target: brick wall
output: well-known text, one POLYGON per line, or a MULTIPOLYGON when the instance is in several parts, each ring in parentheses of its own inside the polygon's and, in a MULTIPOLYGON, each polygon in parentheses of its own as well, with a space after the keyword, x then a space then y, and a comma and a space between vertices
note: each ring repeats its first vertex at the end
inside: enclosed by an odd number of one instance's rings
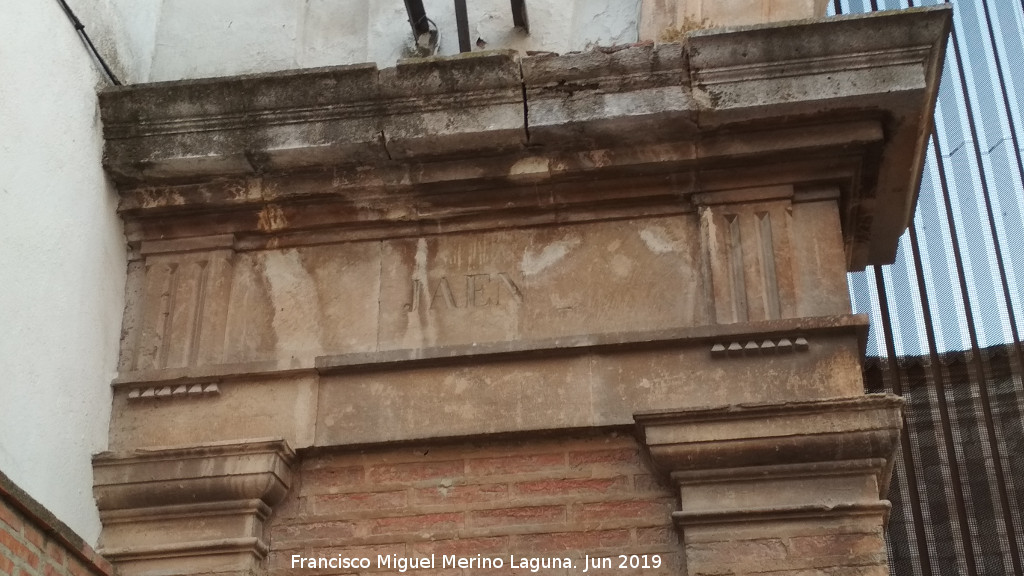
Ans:
POLYGON ((0 473, 0 576, 112 576, 113 568, 69 528, 0 473))
POLYGON ((589 569, 588 574, 643 574, 647 576, 681 573, 682 549, 670 515, 678 506, 672 489, 658 481, 632 436, 608 434, 593 437, 479 443, 323 454, 307 457, 301 465, 298 483, 268 526, 271 551, 267 564, 272 574, 313 574, 317 571, 290 569, 291 556, 367 556, 375 562, 370 570, 328 570, 321 573, 386 573, 376 566, 376 555, 422 556, 445 555, 500 557, 504 560, 503 570, 440 570, 440 563, 432 570, 409 571, 405 574, 579 574, 584 556, 609 557, 616 568, 609 571, 589 569), (511 570, 508 561, 510 557, 568 556, 578 562, 575 570, 511 570), (661 569, 619 569, 619 554, 658 554, 661 560, 661 569))

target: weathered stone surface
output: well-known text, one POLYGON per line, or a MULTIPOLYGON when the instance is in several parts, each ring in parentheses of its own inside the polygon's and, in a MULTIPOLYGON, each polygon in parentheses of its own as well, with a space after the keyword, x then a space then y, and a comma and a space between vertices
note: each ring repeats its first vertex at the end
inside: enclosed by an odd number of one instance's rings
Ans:
POLYGON ((159 83, 110 89, 100 95, 105 117, 104 132, 107 143, 106 167, 116 175, 131 178, 190 178, 334 163, 343 161, 370 162, 386 158, 378 122, 366 105, 378 97, 377 66, 366 64, 298 72, 245 76, 245 88, 237 91, 233 85, 216 79, 159 83))
POLYGON ((485 151, 490 153, 521 149, 526 137, 523 114, 523 98, 518 61, 513 52, 464 53, 456 57, 406 60, 380 72, 381 126, 390 158, 397 159, 443 156, 461 153, 485 151))
MULTIPOLYGON (((350 191, 448 183, 464 190, 536 184, 538 178, 577 179, 595 171, 653 174, 714 189, 722 177, 764 182, 768 173, 787 183, 838 185, 843 191, 841 213, 849 268, 891 260, 895 244, 912 211, 949 20, 948 10, 932 8, 789 24, 696 31, 684 37, 682 45, 636 46, 617 51, 527 58, 520 63, 509 53, 492 53, 405 63, 384 72, 365 66, 125 88, 104 93, 102 106, 108 142, 106 165, 123 180, 124 210, 186 213, 201 205, 258 206, 260 231, 294 231, 302 225, 285 217, 293 208, 265 204, 272 198, 293 202, 350 191), (282 195, 270 188, 245 188, 216 197, 211 190, 153 189, 176 179, 338 166, 361 167, 337 173, 330 188, 282 195), (819 158, 804 154, 779 162, 783 148, 803 130, 833 136, 841 154, 818 149, 819 158), (855 121, 876 123, 877 142, 866 143, 863 131, 837 130, 835 125, 855 121), (467 153, 491 159, 474 165, 444 166, 439 159, 467 153), (640 142, 651 148, 629 155, 620 151, 640 142), (717 152, 703 149, 705 142, 717 142, 717 152), (763 142, 759 151, 746 145, 747 140, 763 142)), ((437 214, 392 213, 385 221, 434 220, 437 214)))
POLYGON ((705 30, 694 32, 687 39, 696 100, 712 103, 700 111, 701 125, 737 122, 770 114, 810 116, 823 111, 843 108, 855 100, 863 107, 885 110, 889 143, 882 152, 873 189, 843 206, 843 225, 859 230, 851 237, 847 231, 847 259, 853 270, 869 262, 890 262, 895 256, 896 241, 909 222, 919 187, 924 145, 931 128, 931 118, 938 86, 938 74, 950 25, 949 12, 916 9, 864 18, 846 18, 807 25, 802 35, 793 35, 793 26, 778 24, 746 29, 745 42, 737 43, 727 30, 705 30))
MULTIPOLYGON (((625 425, 632 421, 633 412, 665 406, 704 406, 733 401, 753 402, 776 398, 823 398, 861 393, 858 371, 858 351, 854 338, 820 338, 812 352, 752 357, 718 364, 708 362, 710 345, 636 351, 602 351, 600 347, 560 351, 566 358, 468 358, 461 362, 456 360, 425 362, 422 367, 380 364, 371 372, 366 365, 356 373, 323 362, 316 444, 329 445, 543 429, 625 425), (758 386, 728 384, 758 382, 758 386)), ((560 354, 559 348, 534 351, 538 355, 560 354)))
POLYGON ((156 574, 190 574, 210 572, 243 573, 255 567, 269 550, 263 536, 263 523, 273 506, 283 498, 291 484, 295 453, 282 440, 250 440, 242 442, 215 442, 185 447, 102 453, 94 458, 96 500, 104 523, 101 553, 117 565, 119 573, 129 575, 156 574))
MULTIPOLYGON (((387 71, 365 66, 121 89, 103 95, 108 167, 118 180, 131 257, 124 339, 109 440, 116 453, 96 458, 96 495, 104 517, 104 546, 125 576, 250 571, 257 568, 290 574, 289 553, 405 556, 461 549, 467 556, 524 553, 526 546, 600 557, 622 552, 666 554, 660 573, 735 574, 772 570, 871 573, 884 569, 885 490, 900 424, 897 400, 863 396, 860 365, 867 318, 851 315, 844 272, 890 258, 912 207, 949 16, 946 8, 904 13, 690 32, 678 44, 640 45, 561 56, 490 53, 403 62, 387 71), (284 443, 251 441, 255 437, 283 438, 305 458, 301 484, 279 504, 268 543, 264 523, 288 488, 294 457, 284 443), (654 465, 639 453, 630 432, 637 431, 654 465), (683 533, 683 550, 668 526, 672 521, 683 533)), ((765 19, 787 18, 811 4, 751 2, 765 19)), ((738 3, 689 5, 709 18, 738 3)))
POLYGON ((723 238, 708 236, 707 225, 689 210, 675 215, 482 232, 470 232, 266 250, 237 252, 231 235, 189 240, 185 242, 146 241, 140 251, 146 265, 132 268, 130 281, 139 290, 128 306, 121 364, 124 374, 270 361, 280 368, 312 368, 316 356, 679 328, 807 316, 829 316, 850 312, 845 288, 835 199, 824 194, 796 204, 789 188, 784 199, 762 214, 765 203, 738 202, 711 208, 719 220, 742 213, 742 244, 727 249, 723 238), (750 269, 744 278, 732 279, 729 261, 750 269), (710 278, 704 269, 712 261, 710 278))
POLYGON ((668 44, 660 46, 641 45, 610 52, 598 50, 561 56, 547 55, 529 57, 522 59, 522 79, 527 101, 527 121, 530 133, 530 143, 555 148, 576 146, 581 140, 591 142, 595 146, 624 145, 694 138, 698 132, 692 113, 697 109, 689 85, 688 63, 681 44, 668 44))
POLYGON ((317 410, 319 383, 316 374, 310 371, 294 373, 285 370, 254 375, 250 380, 244 380, 247 369, 237 365, 227 365, 225 369, 237 378, 242 374, 242 381, 225 382, 223 376, 157 384, 156 389, 171 388, 172 395, 130 398, 133 391, 153 388, 151 384, 134 385, 126 384, 114 396, 113 410, 117 413, 110 430, 110 448, 115 451, 171 445, 184 446, 221 441, 280 436, 297 449, 313 445, 317 410), (180 387, 208 386, 214 381, 218 394, 178 395, 172 392, 180 387))
POLYGON ((315 370, 271 362, 137 372, 118 379, 110 440, 113 450, 188 444, 263 436, 281 436, 298 448, 432 438, 485 433, 629 425, 634 411, 669 406, 702 406, 781 399, 825 398, 860 394, 859 357, 866 324, 864 318, 850 316, 731 325, 727 328, 711 326, 682 329, 389 350, 320 357, 315 370), (217 394, 177 394, 212 383, 217 387, 217 394), (797 333, 806 335, 802 348, 797 333), (181 421, 202 423, 182 427, 181 421))
POLYGON ((412 348, 548 338, 573 335, 701 325, 706 322, 703 291, 698 271, 701 262, 693 217, 681 216, 462 235, 452 235, 385 242, 383 246, 379 349, 412 348))
POLYGON ((680 489, 680 510, 672 515, 683 532, 688 570, 693 574, 746 573, 765 561, 778 571, 858 566, 873 571, 887 565, 883 532, 889 505, 880 499, 886 492, 900 432, 902 399, 889 395, 869 395, 809 402, 771 403, 726 406, 721 408, 638 413, 636 417, 652 460, 680 489))

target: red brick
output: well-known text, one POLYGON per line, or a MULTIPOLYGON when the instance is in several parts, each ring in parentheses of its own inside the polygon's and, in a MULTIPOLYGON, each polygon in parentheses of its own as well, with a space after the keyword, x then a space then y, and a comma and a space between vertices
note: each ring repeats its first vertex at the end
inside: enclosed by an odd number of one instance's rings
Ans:
POLYGON ((76 559, 69 556, 67 559, 66 566, 72 576, 93 576, 92 570, 85 566, 83 563, 76 559))
POLYGON ((840 556, 849 557, 883 553, 885 551, 883 538, 878 534, 858 534, 839 534, 801 537, 792 537, 786 542, 791 556, 803 558, 812 558, 832 556, 840 556))
POLYGON ((22 560, 36 571, 40 566, 40 559, 38 555, 32 551, 23 543, 5 530, 0 530, 0 546, 6 547, 15 557, 22 560))
POLYGON ((508 487, 503 484, 487 484, 483 485, 471 485, 443 486, 417 489, 413 491, 412 502, 416 504, 433 505, 453 505, 477 503, 491 503, 496 504, 506 502, 508 497, 508 487))
POLYGON ((64 576, 64 573, 61 567, 51 562, 47 562, 44 566, 43 576, 64 576))
POLYGON ((351 538, 354 534, 354 525, 350 522, 318 522, 303 524, 286 525, 273 528, 271 536, 272 543, 280 547, 288 543, 306 544, 326 540, 334 541, 345 538, 351 538))
POLYGON ((669 497, 674 496, 675 490, 669 485, 663 482, 656 476, 644 474, 634 475, 634 489, 636 493, 643 494, 652 493, 662 495, 669 497))
POLYGON ((273 550, 268 557, 268 567, 271 572, 290 576, 321 574, 337 574, 338 570, 303 569, 299 570, 291 568, 291 558, 294 553, 305 558, 331 558, 339 555, 352 558, 361 557, 369 558, 372 566, 376 567, 376 555, 388 555, 397 554, 401 556, 407 556, 407 546, 403 543, 391 543, 389 544, 379 544, 325 548, 318 546, 273 550))
POLYGON ((59 566, 63 566, 65 563, 65 549, 57 540, 50 539, 46 542, 43 553, 52 562, 59 566))
POLYGON ((688 564, 692 562, 695 569, 698 565, 703 568, 718 567, 740 562, 747 566, 752 566, 764 565, 782 568, 779 563, 787 559, 788 554, 785 546, 779 538, 762 538, 764 539, 726 541, 722 542, 692 543, 686 545, 686 552, 688 564))
MULTIPOLYGON (((436 569, 416 570, 409 570, 405 572, 393 571, 395 572, 372 572, 373 576, 465 576, 461 570, 457 569, 448 569, 442 570, 435 568, 436 569)), ((441 562, 439 558, 436 561, 435 566, 440 566, 441 562)), ((377 560, 373 558, 373 563, 377 560)))
POLYGON ((4 554, 0 554, 0 573, 4 574, 9 576, 13 574, 14 564, 11 559, 7 558, 4 554))
POLYGON ((46 538, 43 533, 33 526, 26 524, 23 529, 23 534, 25 539, 36 547, 40 551, 44 550, 45 546, 46 538))
POLYGON ((389 534, 412 533, 453 530, 461 526, 464 520, 463 513, 439 513, 425 515, 382 518, 372 521, 370 528, 370 534, 389 534))
POLYGON ((489 555, 502 554, 508 551, 508 537, 486 537, 482 538, 452 539, 424 542, 413 545, 413 555, 417 556, 434 554, 439 555, 454 555, 462 557, 474 556, 478 554, 489 555))
POLYGON ((625 491, 629 485, 628 478, 623 476, 611 478, 559 479, 551 479, 523 482, 518 483, 514 485, 514 492, 518 495, 545 497, 570 495, 578 496, 613 493, 625 491))
POLYGON ((522 507, 475 511, 471 513, 470 522, 476 526, 499 526, 545 524, 565 522, 565 506, 535 506, 533 507, 522 507))
POLYGON ((273 574, 279 571, 289 574, 292 572, 291 567, 291 555, 296 554, 305 557, 315 557, 319 555, 319 551, 309 548, 291 548, 276 550, 272 548, 267 557, 267 565, 269 573, 273 574))
POLYGON ((622 448, 586 451, 580 451, 570 452, 568 456, 569 465, 573 467, 581 467, 596 464, 625 464, 634 466, 639 464, 639 450, 635 447, 622 448))
POLYGON ((360 466, 338 468, 319 468, 302 471, 302 484, 300 490, 300 494, 319 494, 341 492, 364 483, 364 468, 360 466))
MULTIPOLYGON (((605 576, 673 576, 686 573, 682 565, 681 557, 671 554, 647 553, 636 554, 640 568, 629 568, 629 563, 627 558, 626 568, 619 568, 622 564, 622 559, 617 555, 604 556, 611 560, 612 569, 590 567, 586 575, 605 576), (658 568, 654 567, 656 563, 655 556, 659 558, 661 562, 658 568), (645 555, 648 568, 642 567, 645 555)), ((721 572, 726 575, 733 572, 721 572)), ((629 552, 622 552, 629 556, 629 552)), ((690 571, 691 575, 696 571, 690 571)), ((582 564, 579 569, 582 570, 582 564)))
POLYGON ((673 546, 681 544, 678 532, 672 527, 652 527, 650 528, 638 528, 636 531, 636 541, 639 546, 673 546))
POLYGON ((620 549, 630 543, 630 530, 610 530, 608 531, 590 531, 538 534, 514 536, 511 543, 512 548, 525 555, 563 551, 578 551, 587 552, 607 548, 613 548, 620 549))
POLYGON ((408 551, 406 543, 385 543, 379 544, 340 546, 325 548, 318 548, 315 554, 330 557, 340 555, 352 557, 369 557, 375 561, 377 555, 387 556, 391 555, 408 556, 408 551))
POLYGON ((392 483, 399 482, 403 483, 435 479, 459 477, 464 476, 465 466, 462 460, 455 461, 429 462, 417 462, 393 464, 381 464, 370 467, 368 478, 371 483, 392 483))
MULTIPOLYGON (((0 500, 0 521, 7 524, 11 529, 12 527, 14 533, 18 533, 22 529, 23 521, 20 514, 8 507, 6 503, 0 500)), ((2 524, 0 524, 0 528, 2 528, 2 524)))
POLYGON ((674 507, 662 501, 638 500, 640 501, 626 501, 591 503, 577 505, 574 509, 574 517, 578 520, 604 520, 620 518, 628 518, 632 519, 649 518, 660 520, 666 520, 674 507))
POLYGON ((560 453, 552 454, 535 454, 488 458, 472 459, 467 461, 466 465, 468 475, 485 476, 515 474, 554 469, 563 467, 565 463, 565 455, 560 453))
POLYGON ((406 491, 393 491, 391 492, 363 492, 339 494, 331 494, 316 496, 314 502, 314 514, 319 515, 324 515, 366 510, 391 510, 405 507, 407 503, 406 491))

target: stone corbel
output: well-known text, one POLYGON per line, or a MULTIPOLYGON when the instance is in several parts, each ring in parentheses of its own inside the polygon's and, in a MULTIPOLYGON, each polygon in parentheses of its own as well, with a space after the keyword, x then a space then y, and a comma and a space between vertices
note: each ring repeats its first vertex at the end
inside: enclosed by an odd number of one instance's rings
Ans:
POLYGON ((122 576, 222 573, 240 574, 255 569, 269 550, 263 536, 263 523, 275 505, 285 496, 291 483, 295 454, 282 439, 209 444, 180 448, 141 450, 125 453, 101 453, 94 458, 94 491, 104 528, 101 537, 101 554, 115 565, 122 576))
POLYGON ((900 434, 902 398, 890 395, 869 395, 860 397, 810 402, 732 406, 716 408, 638 413, 634 416, 654 465, 670 477, 680 493, 680 510, 672 515, 684 538, 689 574, 743 573, 754 564, 768 562, 778 571, 860 566, 868 573, 887 574, 883 532, 890 505, 884 499, 900 434))

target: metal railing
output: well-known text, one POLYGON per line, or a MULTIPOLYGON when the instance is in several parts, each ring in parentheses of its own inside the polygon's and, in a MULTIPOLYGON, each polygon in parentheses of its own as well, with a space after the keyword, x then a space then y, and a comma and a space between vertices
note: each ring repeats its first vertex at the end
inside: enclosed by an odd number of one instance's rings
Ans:
MULTIPOLYGON (((1024 240, 1024 169, 1020 139, 1024 112, 1024 0, 954 0, 954 28, 947 54, 917 211, 910 229, 901 239, 896 263, 849 275, 855 311, 873 316, 864 380, 869 391, 892 391, 907 398, 906 429, 889 496, 894 505, 888 532, 893 575, 963 574, 968 575, 1024 574, 1024 406, 1022 329, 1024 320, 1024 240)), ((845 14, 941 3, 934 0, 832 0, 831 13, 845 14)))

